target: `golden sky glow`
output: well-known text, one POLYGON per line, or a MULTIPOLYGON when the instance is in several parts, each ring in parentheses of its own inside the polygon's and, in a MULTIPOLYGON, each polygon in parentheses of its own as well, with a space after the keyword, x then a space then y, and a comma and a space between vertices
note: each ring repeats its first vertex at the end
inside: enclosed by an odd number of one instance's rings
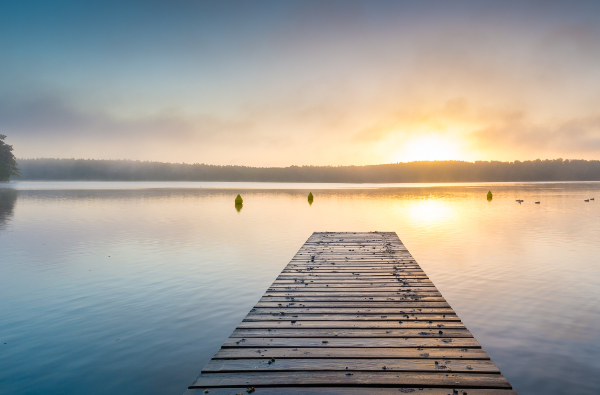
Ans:
POLYGON ((600 5, 596 2, 580 2, 577 7, 561 2, 493 2, 333 1, 325 2, 247 3, 153 2, 151 6, 80 6, 63 13, 42 3, 32 9, 16 2, 3 12, 10 17, 0 24, 0 52, 3 56, 0 84, 0 133, 7 135, 18 157, 125 159, 260 166, 373 164, 419 160, 514 160, 565 158, 600 159, 600 39, 600 5))

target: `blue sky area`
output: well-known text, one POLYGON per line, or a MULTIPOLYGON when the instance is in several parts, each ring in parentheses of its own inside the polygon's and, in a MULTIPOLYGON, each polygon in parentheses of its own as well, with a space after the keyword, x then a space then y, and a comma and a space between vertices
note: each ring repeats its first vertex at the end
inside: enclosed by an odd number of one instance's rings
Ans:
POLYGON ((7 135, 18 157, 62 157, 153 160, 191 163, 240 164, 256 166, 366 164, 426 159, 505 160, 547 158, 600 158, 600 3, 591 1, 452 1, 189 1, 3 1, 0 10, 0 133, 7 135))

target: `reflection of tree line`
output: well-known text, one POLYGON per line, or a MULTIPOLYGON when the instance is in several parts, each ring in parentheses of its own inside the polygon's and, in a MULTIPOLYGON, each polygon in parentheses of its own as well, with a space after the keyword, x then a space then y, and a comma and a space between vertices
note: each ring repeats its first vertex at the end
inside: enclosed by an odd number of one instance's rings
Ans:
POLYGON ((22 172, 22 180, 72 180, 135 181, 242 181, 265 182, 339 182, 358 183, 435 182, 519 181, 600 181, 600 161, 570 160, 546 160, 503 162, 426 161, 380 165, 360 166, 294 166, 282 168, 262 168, 239 166, 220 166, 201 164, 180 164, 118 160, 34 159, 22 159, 18 161, 22 172))
POLYGON ((17 197, 18 192, 16 190, 5 188, 0 188, 0 230, 6 222, 12 217, 17 197))

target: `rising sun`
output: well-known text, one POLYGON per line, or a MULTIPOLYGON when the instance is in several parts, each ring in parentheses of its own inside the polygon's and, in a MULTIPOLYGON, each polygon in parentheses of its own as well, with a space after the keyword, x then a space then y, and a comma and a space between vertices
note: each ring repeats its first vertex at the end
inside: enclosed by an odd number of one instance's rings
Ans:
POLYGON ((398 162, 402 162, 434 160, 464 160, 465 158, 458 141, 450 137, 437 134, 422 134, 411 138, 401 145, 394 155, 394 161, 398 162))

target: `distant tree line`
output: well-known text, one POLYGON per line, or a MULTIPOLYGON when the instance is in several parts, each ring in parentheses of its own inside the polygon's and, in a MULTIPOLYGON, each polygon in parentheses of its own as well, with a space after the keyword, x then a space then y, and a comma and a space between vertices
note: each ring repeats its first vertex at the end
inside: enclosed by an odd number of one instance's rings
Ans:
POLYGON ((201 164, 185 164, 124 160, 59 159, 41 159, 19 159, 22 180, 87 180, 110 181, 226 181, 271 182, 389 183, 412 182, 479 182, 558 181, 600 181, 600 161, 572 160, 561 159, 505 162, 493 161, 466 162, 462 161, 420 161, 404 163, 360 166, 310 166, 266 167, 224 166, 201 164))
POLYGON ((0 134, 0 182, 4 182, 9 181, 11 176, 18 176, 20 175, 14 155, 12 152, 14 147, 5 143, 4 141, 7 136, 0 134))

